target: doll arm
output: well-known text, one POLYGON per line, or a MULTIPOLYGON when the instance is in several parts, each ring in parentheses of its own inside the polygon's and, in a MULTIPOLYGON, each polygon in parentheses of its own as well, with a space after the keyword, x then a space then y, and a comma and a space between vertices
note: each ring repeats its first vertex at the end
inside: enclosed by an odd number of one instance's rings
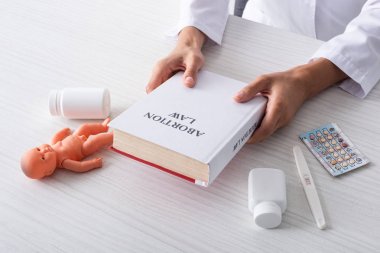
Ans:
POLYGON ((65 128, 61 130, 54 135, 51 141, 51 142, 53 145, 57 143, 58 141, 62 141, 65 138, 71 134, 71 130, 69 128, 65 128))
POLYGON ((83 161, 76 161, 68 159, 64 160, 62 164, 62 167, 69 170, 76 172, 85 172, 93 169, 102 167, 102 158, 95 158, 95 159, 83 161))

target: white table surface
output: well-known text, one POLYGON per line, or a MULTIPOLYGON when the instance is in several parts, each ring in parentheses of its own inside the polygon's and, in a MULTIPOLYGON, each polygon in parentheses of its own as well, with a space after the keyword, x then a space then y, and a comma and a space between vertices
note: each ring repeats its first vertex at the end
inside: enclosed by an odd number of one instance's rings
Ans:
MULTIPOLYGON (((174 44, 165 40, 164 33, 176 22, 178 15, 178 2, 167 0, 51 1, 1 0, 0 5, 0 131, 2 135, 0 153, 0 252, 251 252, 373 252, 380 250, 380 143, 379 128, 380 86, 376 87, 365 100, 358 99, 336 87, 329 89, 306 103, 290 124, 262 143, 244 147, 209 188, 202 188, 107 150, 98 153, 104 158, 104 167, 84 174, 77 174, 62 170, 43 180, 30 180, 23 175, 19 167, 19 158, 25 150, 49 141, 54 132, 64 127, 76 128, 85 121, 50 117, 46 101, 50 90, 73 86, 109 87, 112 98, 112 117, 116 116, 146 94, 144 89, 155 61, 169 52, 174 44), (300 133, 329 122, 336 122, 359 148, 371 161, 370 165, 337 178, 330 176, 296 136, 300 133), (256 227, 247 208, 247 178, 250 168, 269 167, 280 168, 286 173, 288 204, 281 226, 277 229, 265 230, 256 227), (296 171, 291 147, 296 144, 300 145, 310 165, 327 218, 328 228, 324 231, 317 229, 296 171)), ((205 49, 206 61, 205 69, 244 81, 252 80, 259 74, 281 70, 306 62, 320 42, 232 17, 229 21, 222 46, 205 49)))

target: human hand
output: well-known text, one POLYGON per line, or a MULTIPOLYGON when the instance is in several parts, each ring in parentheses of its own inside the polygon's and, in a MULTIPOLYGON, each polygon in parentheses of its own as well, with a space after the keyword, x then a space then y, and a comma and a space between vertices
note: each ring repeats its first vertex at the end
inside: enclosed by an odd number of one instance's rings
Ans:
POLYGON ((146 92, 149 93, 159 86, 177 72, 180 71, 184 71, 183 80, 184 85, 188 87, 193 87, 196 82, 198 70, 204 65, 204 58, 201 49, 205 40, 205 35, 200 31, 194 27, 186 27, 180 32, 177 44, 173 51, 166 57, 157 62, 154 68, 149 82, 146 87, 146 92))
POLYGON ((321 58, 310 63, 282 72, 273 73, 260 76, 237 93, 234 98, 238 102, 247 102, 259 94, 268 98, 265 114, 259 127, 248 141, 248 143, 255 143, 261 141, 272 134, 278 129, 288 124, 305 101, 309 98, 314 96, 326 88, 346 78, 348 76, 327 59, 321 58))
POLYGON ((265 114, 259 127, 254 133, 247 143, 255 143, 261 141, 272 134, 279 128, 284 126, 289 122, 306 99, 307 95, 306 87, 303 80, 297 77, 293 71, 287 71, 283 72, 273 73, 260 76, 237 93, 234 98, 238 102, 246 102, 250 100, 259 93, 268 98, 265 114))

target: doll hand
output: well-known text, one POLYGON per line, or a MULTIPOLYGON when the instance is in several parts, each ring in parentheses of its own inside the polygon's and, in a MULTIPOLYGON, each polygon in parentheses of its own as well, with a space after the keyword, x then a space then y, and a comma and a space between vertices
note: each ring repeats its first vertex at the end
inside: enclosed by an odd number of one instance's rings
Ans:
POLYGON ((63 133, 66 135, 70 135, 71 133, 71 129, 69 128, 66 128, 62 129, 63 133))
MULTIPOLYGON (((111 120, 109 117, 105 119, 102 123, 102 125, 108 127, 108 125, 111 120)), ((108 131, 108 128, 107 129, 108 131)))
POLYGON ((67 159, 62 162, 62 167, 69 170, 77 172, 85 172, 93 169, 102 167, 102 158, 95 158, 95 159, 83 161, 78 161, 67 159))
POLYGON ((93 163, 94 168, 98 168, 102 167, 103 161, 103 159, 101 158, 96 158, 90 161, 94 162, 93 163))
POLYGON ((58 143, 57 142, 62 140, 71 134, 71 130, 69 128, 65 128, 61 130, 54 135, 51 141, 52 144, 58 143))
POLYGON ((149 93, 159 86, 177 72, 180 71, 185 71, 183 78, 183 83, 188 87, 193 87, 195 84, 198 70, 204 65, 204 58, 201 49, 205 39, 205 35, 194 27, 185 27, 180 33, 176 47, 168 56, 158 61, 154 68, 149 82, 146 88, 146 92, 149 93))

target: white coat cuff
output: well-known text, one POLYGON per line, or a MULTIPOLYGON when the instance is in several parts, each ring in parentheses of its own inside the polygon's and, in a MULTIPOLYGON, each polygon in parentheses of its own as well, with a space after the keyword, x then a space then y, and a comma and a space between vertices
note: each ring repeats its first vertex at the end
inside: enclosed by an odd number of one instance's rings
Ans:
POLYGON ((318 58, 326 58, 332 62, 346 74, 350 77, 340 83, 339 87, 353 95, 361 98, 365 98, 378 81, 373 75, 369 75, 361 71, 359 67, 355 66, 354 62, 348 57, 341 54, 338 48, 329 47, 328 42, 327 42, 312 56, 311 60, 314 60, 318 58))
POLYGON ((204 45, 205 46, 215 45, 216 44, 221 45, 222 41, 223 34, 218 34, 211 30, 207 27, 202 25, 195 22, 190 22, 192 23, 181 23, 167 32, 166 35, 169 38, 174 39, 178 39, 178 35, 181 31, 183 28, 191 26, 196 28, 202 32, 206 35, 206 41, 204 45))

